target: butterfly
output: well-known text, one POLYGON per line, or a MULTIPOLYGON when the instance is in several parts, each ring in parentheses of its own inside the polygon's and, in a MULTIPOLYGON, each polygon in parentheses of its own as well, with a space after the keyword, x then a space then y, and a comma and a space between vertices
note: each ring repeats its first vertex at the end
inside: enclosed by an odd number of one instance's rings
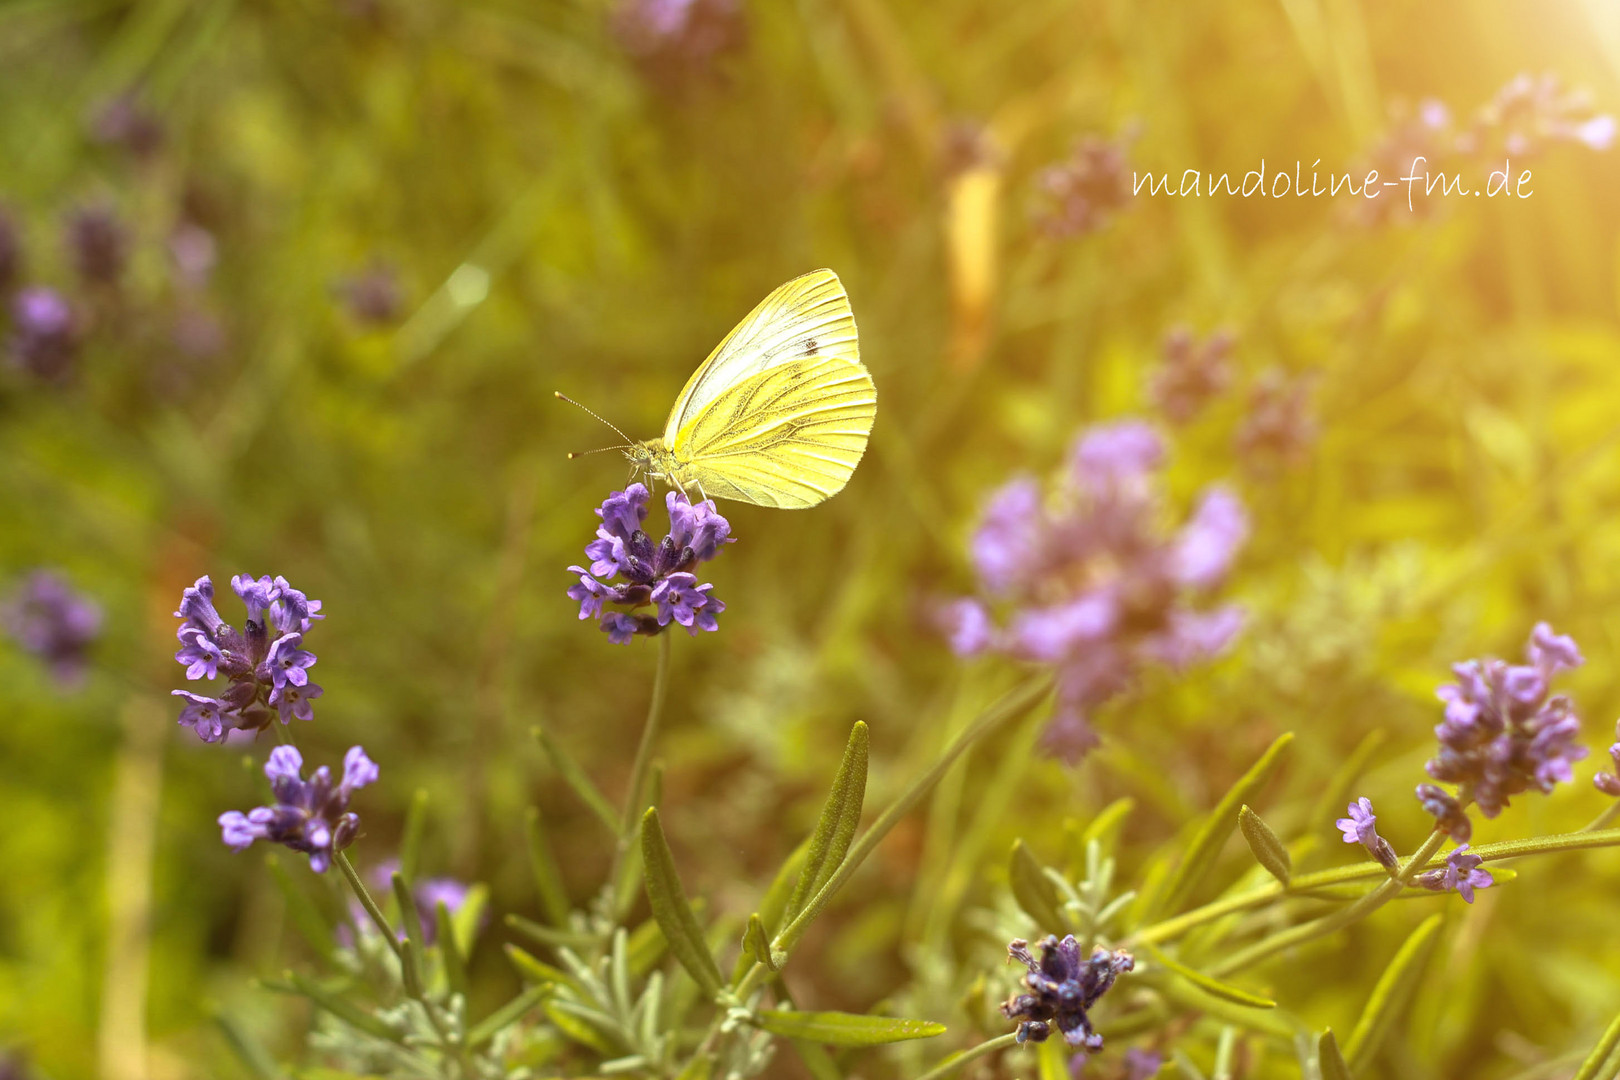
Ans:
POLYGON ((663 437, 642 441, 626 439, 623 449, 635 472, 688 493, 786 509, 809 508, 842 490, 863 456, 876 412, 876 388, 860 360, 855 322, 845 290, 834 271, 823 269, 796 278, 775 289, 721 341, 689 379, 670 411, 663 437))

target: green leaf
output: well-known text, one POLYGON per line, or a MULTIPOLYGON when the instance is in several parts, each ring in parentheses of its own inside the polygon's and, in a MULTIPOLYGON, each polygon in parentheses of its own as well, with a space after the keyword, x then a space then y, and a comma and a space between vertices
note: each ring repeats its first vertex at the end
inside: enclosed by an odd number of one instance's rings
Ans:
POLYGON ((1016 839, 1012 847, 1009 869, 1009 881, 1015 899, 1019 906, 1037 925, 1041 933, 1053 933, 1065 930, 1065 923, 1060 913, 1060 902, 1055 886, 1046 876, 1042 866, 1028 850, 1021 839, 1016 839))
POLYGON ((1176 961, 1151 945, 1143 945, 1145 950, 1154 962, 1213 996, 1244 1007, 1259 1009, 1271 1009, 1276 1007, 1276 1002, 1225 983, 1176 961))
POLYGON ((531 866, 542 911, 553 926, 564 927, 568 925, 568 917, 571 907, 561 873, 551 849, 539 806, 530 806, 526 815, 526 832, 531 866))
POLYGON ((453 924, 447 905, 440 899, 436 906, 437 945, 439 949, 447 984, 451 992, 465 997, 468 989, 464 957, 456 941, 456 935, 449 931, 453 924))
POLYGON ((313 1003, 354 1028, 390 1042, 403 1043, 402 1036, 378 1017, 371 1015, 343 996, 329 992, 312 980, 292 972, 287 972, 284 983, 265 982, 268 987, 304 996, 313 1003))
POLYGON ((1160 906, 1164 911, 1178 911, 1215 862, 1236 821, 1239 807, 1250 799, 1269 779, 1294 737, 1291 731, 1278 737, 1250 770, 1241 777, 1200 824, 1168 883, 1160 906))
POLYGON ((1239 811, 1239 827, 1257 861, 1284 887, 1288 886, 1292 870, 1292 859, 1286 848, 1275 834, 1259 815, 1253 812, 1245 803, 1239 811))
POLYGON ((768 1032, 785 1037, 845 1047, 865 1047, 940 1035, 947 1030, 944 1025, 927 1021, 835 1012, 805 1012, 790 1010, 762 1010, 757 1014, 759 1026, 768 1032))
POLYGON ((676 1080, 710 1080, 713 1070, 714 1061, 712 1056, 706 1053, 696 1053, 678 1075, 676 1080))
POLYGON ((779 962, 771 947, 769 938, 760 915, 756 913, 750 916, 743 940, 743 950, 760 963, 764 964, 772 971, 779 970, 779 962))
POLYGON ((472 884, 459 907, 452 915, 450 929, 463 956, 471 955, 475 941, 483 922, 484 912, 488 905, 489 891, 487 885, 480 882, 472 884))
POLYGON ((1353 1080, 1352 1074, 1340 1050, 1332 1029, 1328 1027, 1318 1039, 1318 1067, 1322 1080, 1353 1080))
POLYGON ((547 983, 579 989, 578 984, 574 978, 566 972, 542 961, 518 946, 509 943, 504 946, 504 950, 509 960, 521 975, 541 983, 547 983))
POLYGON ((1594 1048, 1575 1075, 1573 1080, 1608 1080, 1616 1075, 1616 1070, 1605 1068, 1606 1063, 1620 1044, 1620 1016, 1617 1016, 1609 1025, 1594 1048))
POLYGON ((611 836, 617 837, 620 828, 618 812, 596 787, 574 759, 540 725, 532 727, 532 735, 539 743, 553 766, 564 780, 587 807, 592 810, 607 828, 611 836))
POLYGON ((1190 980, 1173 978, 1160 981, 1156 987, 1165 998, 1188 1011, 1203 1014, 1245 1030, 1261 1033, 1285 1042, 1293 1040, 1296 1031, 1296 1024, 1280 1010, 1253 1007, 1238 1004, 1209 992, 1190 980))
POLYGON ((652 910, 672 953, 709 997, 718 993, 722 985, 721 975, 681 884, 661 824, 657 807, 647 809, 642 821, 641 842, 647 893, 652 910))
POLYGON ((468 1049, 474 1049, 495 1036, 501 1030, 520 1019, 532 1009, 540 1004, 554 989, 551 983, 542 983, 527 988, 476 1025, 466 1035, 466 1045, 468 1049))
POLYGON ((1083 860, 1085 850, 1093 840, 1098 841, 1104 852, 1108 853, 1126 819, 1134 808, 1135 800, 1129 797, 1122 797, 1109 804, 1087 825, 1081 837, 1080 853, 1083 860))
POLYGON ((392 888, 406 937, 401 954, 402 974, 407 991, 415 995, 420 993, 423 982, 420 964, 424 953, 424 938, 418 909, 415 899, 402 874, 396 871, 391 876, 392 888))
POLYGON ((418 788, 414 793, 406 816, 400 848, 400 873, 405 879, 408 885, 416 881, 422 837, 425 829, 428 794, 426 790, 418 788))
POLYGON ((1438 912, 1424 920, 1405 941, 1379 979, 1345 1047, 1345 1057, 1353 1069, 1359 1070, 1365 1067, 1405 1008, 1421 977, 1423 968, 1435 943, 1443 918, 1438 912))
POLYGON ((869 730, 864 722, 857 721, 853 727, 830 792, 808 845, 804 864, 784 912, 786 920, 792 920, 831 877, 848 851, 862 814, 868 768, 869 730))

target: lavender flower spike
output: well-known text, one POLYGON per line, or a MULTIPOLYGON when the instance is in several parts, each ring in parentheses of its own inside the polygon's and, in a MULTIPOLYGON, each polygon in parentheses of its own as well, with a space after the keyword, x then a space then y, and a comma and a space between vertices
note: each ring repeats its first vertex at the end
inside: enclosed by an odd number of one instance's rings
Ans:
POLYGON ((669 492, 665 501, 670 520, 670 532, 656 544, 643 530, 651 493, 640 483, 612 493, 595 512, 601 521, 594 539, 584 548, 590 567, 570 566, 567 571, 578 578, 566 594, 580 604, 579 619, 595 619, 612 644, 628 643, 635 635, 656 635, 676 623, 693 635, 718 629, 718 617, 726 605, 712 594, 713 585, 699 582, 692 570, 717 556, 724 545, 732 541, 729 524, 709 500, 693 505, 680 492, 669 492))
POLYGON ((1029 993, 1015 995, 1000 1007, 1006 1017, 1019 1020, 1017 1042, 1043 1042, 1049 1037, 1054 1023, 1070 1046, 1095 1051, 1103 1047, 1103 1038, 1093 1028, 1087 1011, 1110 989, 1118 975, 1134 969, 1134 957, 1123 949, 1110 952, 1098 946, 1088 959, 1082 959, 1078 940, 1071 934, 1060 940, 1050 935, 1040 943, 1041 957, 1038 962, 1029 951, 1029 942, 1017 938, 1009 944, 1009 956, 1025 964, 1028 970, 1023 982, 1029 993))
POLYGON ((273 806, 260 806, 246 813, 231 810, 218 818, 224 844, 240 852, 257 840, 268 840, 309 855, 311 869, 320 874, 329 867, 332 856, 348 847, 358 834, 360 818, 347 808, 354 792, 378 779, 379 769, 358 745, 346 752, 343 779, 334 789, 328 768, 318 768, 306 782, 302 777, 303 757, 292 746, 279 746, 270 754, 264 770, 276 801, 273 806))
POLYGON ((1489 887, 1495 883, 1491 873, 1480 868, 1484 858, 1468 851, 1469 845, 1465 843, 1458 846, 1447 855, 1447 864, 1444 868, 1425 872, 1414 879, 1414 885, 1435 891, 1457 891, 1466 903, 1473 904, 1475 890, 1489 887))
POLYGON ((64 687, 75 687, 82 682, 89 664, 89 647, 99 635, 102 617, 101 609, 96 603, 73 589, 66 579, 51 571, 35 570, 0 606, 0 624, 21 648, 47 664, 54 679, 64 687))

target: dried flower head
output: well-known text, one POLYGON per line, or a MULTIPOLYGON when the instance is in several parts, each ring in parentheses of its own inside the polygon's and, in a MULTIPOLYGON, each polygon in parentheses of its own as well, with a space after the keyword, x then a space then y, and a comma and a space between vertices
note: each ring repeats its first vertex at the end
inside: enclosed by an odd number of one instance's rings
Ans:
POLYGON ((1068 468, 1047 493, 1033 479, 1017 478, 992 495, 970 544, 981 596, 947 605, 941 617, 956 651, 964 656, 988 650, 1057 667, 1058 710, 1043 740, 1048 750, 1073 763, 1097 743, 1087 715, 1099 705, 1129 688, 1141 668, 1155 663, 1179 669, 1221 653, 1242 627, 1242 611, 1230 605, 1201 610, 1194 601, 1221 582, 1248 533, 1247 517, 1237 497, 1220 486, 1206 490, 1181 530, 1165 532, 1158 474, 1164 448, 1157 434, 1143 423, 1129 421, 1090 428, 1074 444, 1068 468), (991 607, 1006 609, 1004 624, 998 626, 991 607))
POLYGON ((1038 227, 1054 238, 1071 238, 1098 231, 1128 204, 1132 194, 1129 179, 1130 171, 1126 155, 1126 140, 1088 136, 1082 139, 1069 159, 1043 169, 1034 180, 1037 203, 1035 218, 1038 227))
POLYGON ((82 682, 88 663, 88 648, 99 634, 102 618, 100 606, 74 590, 62 576, 47 570, 36 570, 28 575, 0 607, 0 624, 21 648, 45 662, 56 680, 64 686, 75 686, 82 682))
POLYGON ((634 635, 657 635, 673 622, 685 628, 690 635, 717 629, 717 615, 725 610, 724 603, 712 595, 712 585, 699 582, 692 569, 716 557, 723 546, 731 541, 729 523, 717 511, 711 499, 692 505, 677 491, 666 493, 666 506, 670 520, 670 532, 657 544, 640 528, 647 515, 650 492, 639 482, 614 493, 595 512, 601 520, 596 539, 584 548, 590 567, 569 566, 569 572, 578 576, 578 583, 568 589, 568 596, 580 603, 580 619, 598 617, 599 625, 613 643, 628 643, 634 635))
POLYGON ((1459 845, 1448 854, 1445 867, 1424 872, 1412 880, 1419 887, 1435 891, 1457 891, 1468 904, 1473 904, 1475 890, 1489 887, 1495 883, 1491 873, 1480 868, 1484 858, 1468 851, 1469 845, 1465 843, 1459 845))
POLYGON ((1134 957, 1123 949, 1110 952, 1098 945, 1089 959, 1082 959, 1080 947, 1073 934, 1060 940, 1051 935, 1038 944, 1042 954, 1038 962, 1030 952, 1027 940, 1015 939, 1009 945, 1009 957, 1023 963, 1029 969, 1023 981, 1028 993, 1014 995, 1000 1007, 1006 1018, 1019 1020, 1017 1042, 1045 1042, 1055 1024, 1069 1046, 1095 1051, 1103 1047, 1103 1037, 1094 1030, 1087 1011, 1111 988, 1117 976, 1134 969, 1134 957))
POLYGON ((207 575, 185 590, 176 616, 184 620, 176 633, 183 647, 174 655, 190 680, 215 679, 223 672, 229 684, 218 698, 181 690, 171 692, 187 701, 178 722, 193 729, 206 742, 220 741, 232 730, 258 731, 268 726, 278 713, 283 724, 293 719, 313 720, 312 701, 322 695, 322 688, 309 680, 308 669, 317 662, 314 654, 303 648, 304 636, 317 620, 323 619, 320 601, 309 599, 280 576, 255 578, 244 574, 233 577, 232 586, 248 611, 242 631, 226 623, 213 606, 214 586, 207 575))
POLYGON ((1458 682, 1441 686, 1436 694, 1445 704, 1445 719, 1435 728, 1440 750, 1425 766, 1434 780, 1458 785, 1462 798, 1453 798, 1434 785, 1420 785, 1417 795, 1437 818, 1437 826, 1459 840, 1468 840, 1472 832, 1461 806, 1471 799, 1488 819, 1496 817, 1514 795, 1532 789, 1546 793, 1557 783, 1571 781, 1573 763, 1585 757, 1588 750, 1575 742, 1581 725, 1568 696, 1550 694, 1554 675, 1585 662, 1571 637, 1556 635, 1546 622, 1536 624, 1526 648, 1528 664, 1510 665, 1500 659, 1472 660, 1452 667, 1458 682))
POLYGON ((258 807, 246 813, 227 811, 218 818, 224 843, 235 851, 243 850, 259 839, 267 840, 310 855, 310 868, 320 874, 329 867, 332 855, 347 848, 358 834, 360 818, 347 808, 354 792, 378 779, 379 769, 358 745, 350 748, 345 756, 343 778, 334 788, 328 767, 319 767, 307 782, 301 778, 302 756, 293 746, 278 746, 271 752, 264 770, 270 781, 275 805, 258 807))
POLYGON ((62 383, 71 376, 80 345, 79 323, 68 301, 54 289, 38 286, 21 289, 11 299, 12 331, 9 342, 9 354, 15 365, 43 380, 62 383))
POLYGON ((1223 391, 1231 381, 1230 355, 1237 338, 1231 330, 1216 331, 1200 343, 1186 326, 1177 326, 1166 335, 1162 347, 1163 363, 1153 376, 1149 389, 1152 400, 1171 422, 1183 425, 1194 418, 1211 399, 1223 391))

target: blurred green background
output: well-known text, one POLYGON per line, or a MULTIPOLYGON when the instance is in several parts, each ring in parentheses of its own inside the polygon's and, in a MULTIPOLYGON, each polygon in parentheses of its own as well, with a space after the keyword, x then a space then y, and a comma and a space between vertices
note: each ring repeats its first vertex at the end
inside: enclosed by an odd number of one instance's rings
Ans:
MULTIPOLYGON (((1620 529, 1619 159, 1568 143, 1539 148, 1530 200, 1435 200, 1429 212, 1360 221, 1335 199, 1123 199, 1098 229, 1063 237, 1044 227, 1040 176, 1087 136, 1117 141, 1135 169, 1245 171, 1262 159, 1350 170, 1417 101, 1439 98, 1461 123, 1518 72, 1554 72, 1606 110, 1620 106, 1620 11, 1606 0, 1232 0, 1217 6, 1117 0, 802 0, 700 5, 704 31, 660 39, 646 10, 586 2, 367 0, 13 0, 0 6, 0 202, 21 231, 24 282, 61 288, 81 318, 83 349, 66 381, 0 370, 0 588, 55 567, 106 612, 86 683, 64 689, 22 648, 0 646, 0 1037, 38 1077, 178 1078, 244 1076, 210 1018, 226 1009, 286 1057, 296 1057, 308 1011, 248 982, 304 962, 260 853, 226 851, 213 818, 260 802, 262 747, 203 745, 175 723, 174 604, 197 575, 282 574, 326 606, 310 641, 326 693, 299 741, 314 762, 362 742, 383 774, 360 798, 362 864, 392 853, 412 791, 430 793, 424 870, 490 883, 495 911, 534 912, 521 814, 540 803, 583 903, 611 853, 527 734, 544 721, 617 798, 650 689, 651 648, 610 646, 563 595, 602 498, 626 478, 616 456, 563 460, 607 433, 550 396, 560 388, 636 435, 652 436, 687 375, 729 327, 775 284, 820 265, 840 273, 881 400, 870 452, 845 493, 809 513, 724 505, 739 541, 710 569, 727 607, 720 633, 676 641, 664 815, 689 885, 721 913, 742 914, 809 826, 853 720, 873 727, 875 807, 939 745, 960 669, 929 620, 933 604, 972 587, 963 546, 984 494, 1013 472, 1051 470, 1080 425, 1153 412, 1145 390, 1170 327, 1235 328, 1237 383, 1174 439, 1171 486, 1181 500, 1216 478, 1238 483, 1257 525, 1232 588, 1252 623, 1230 658, 1180 679, 1155 678, 1100 717, 1106 745, 1075 770, 986 750, 890 839, 793 962, 800 1004, 863 1010, 902 992, 938 1011, 981 969, 998 999, 1015 981, 963 920, 931 920, 924 894, 988 908, 1004 902, 1007 844, 1054 852, 1063 821, 1134 794, 1121 875, 1214 799, 1280 730, 1300 733, 1272 824, 1335 834, 1305 811, 1344 756, 1376 727, 1390 736, 1358 790, 1379 800, 1387 834, 1409 849, 1427 828, 1413 799, 1449 662, 1488 652, 1515 657, 1536 619, 1577 637, 1590 663, 1570 681, 1596 748, 1620 707, 1620 529), (1252 460, 1234 447, 1263 372, 1304 376, 1318 433, 1292 460, 1252 460), (109 209, 129 232, 129 263, 116 289, 78 282, 62 223, 80 207, 109 209), (171 242, 182 227, 205 230, 218 256, 205 281, 177 270, 171 242), (122 100, 162 128, 154 147, 107 118, 122 100), (976 846, 952 842, 998 789, 1004 797, 976 846)), ((1620 1004, 1620 943, 1612 933, 1620 857, 1603 851, 1522 866, 1520 879, 1459 912, 1382 1076, 1510 1076, 1583 1048, 1620 1004)), ((1397 905, 1328 946, 1265 971, 1278 997, 1315 1023, 1346 1025, 1422 905, 1397 905)), ((1601 749, 1554 799, 1525 799, 1479 833, 1493 839, 1578 828, 1607 802, 1589 783, 1601 749)), ((515 988, 495 923, 473 959, 485 1007, 515 988)))

